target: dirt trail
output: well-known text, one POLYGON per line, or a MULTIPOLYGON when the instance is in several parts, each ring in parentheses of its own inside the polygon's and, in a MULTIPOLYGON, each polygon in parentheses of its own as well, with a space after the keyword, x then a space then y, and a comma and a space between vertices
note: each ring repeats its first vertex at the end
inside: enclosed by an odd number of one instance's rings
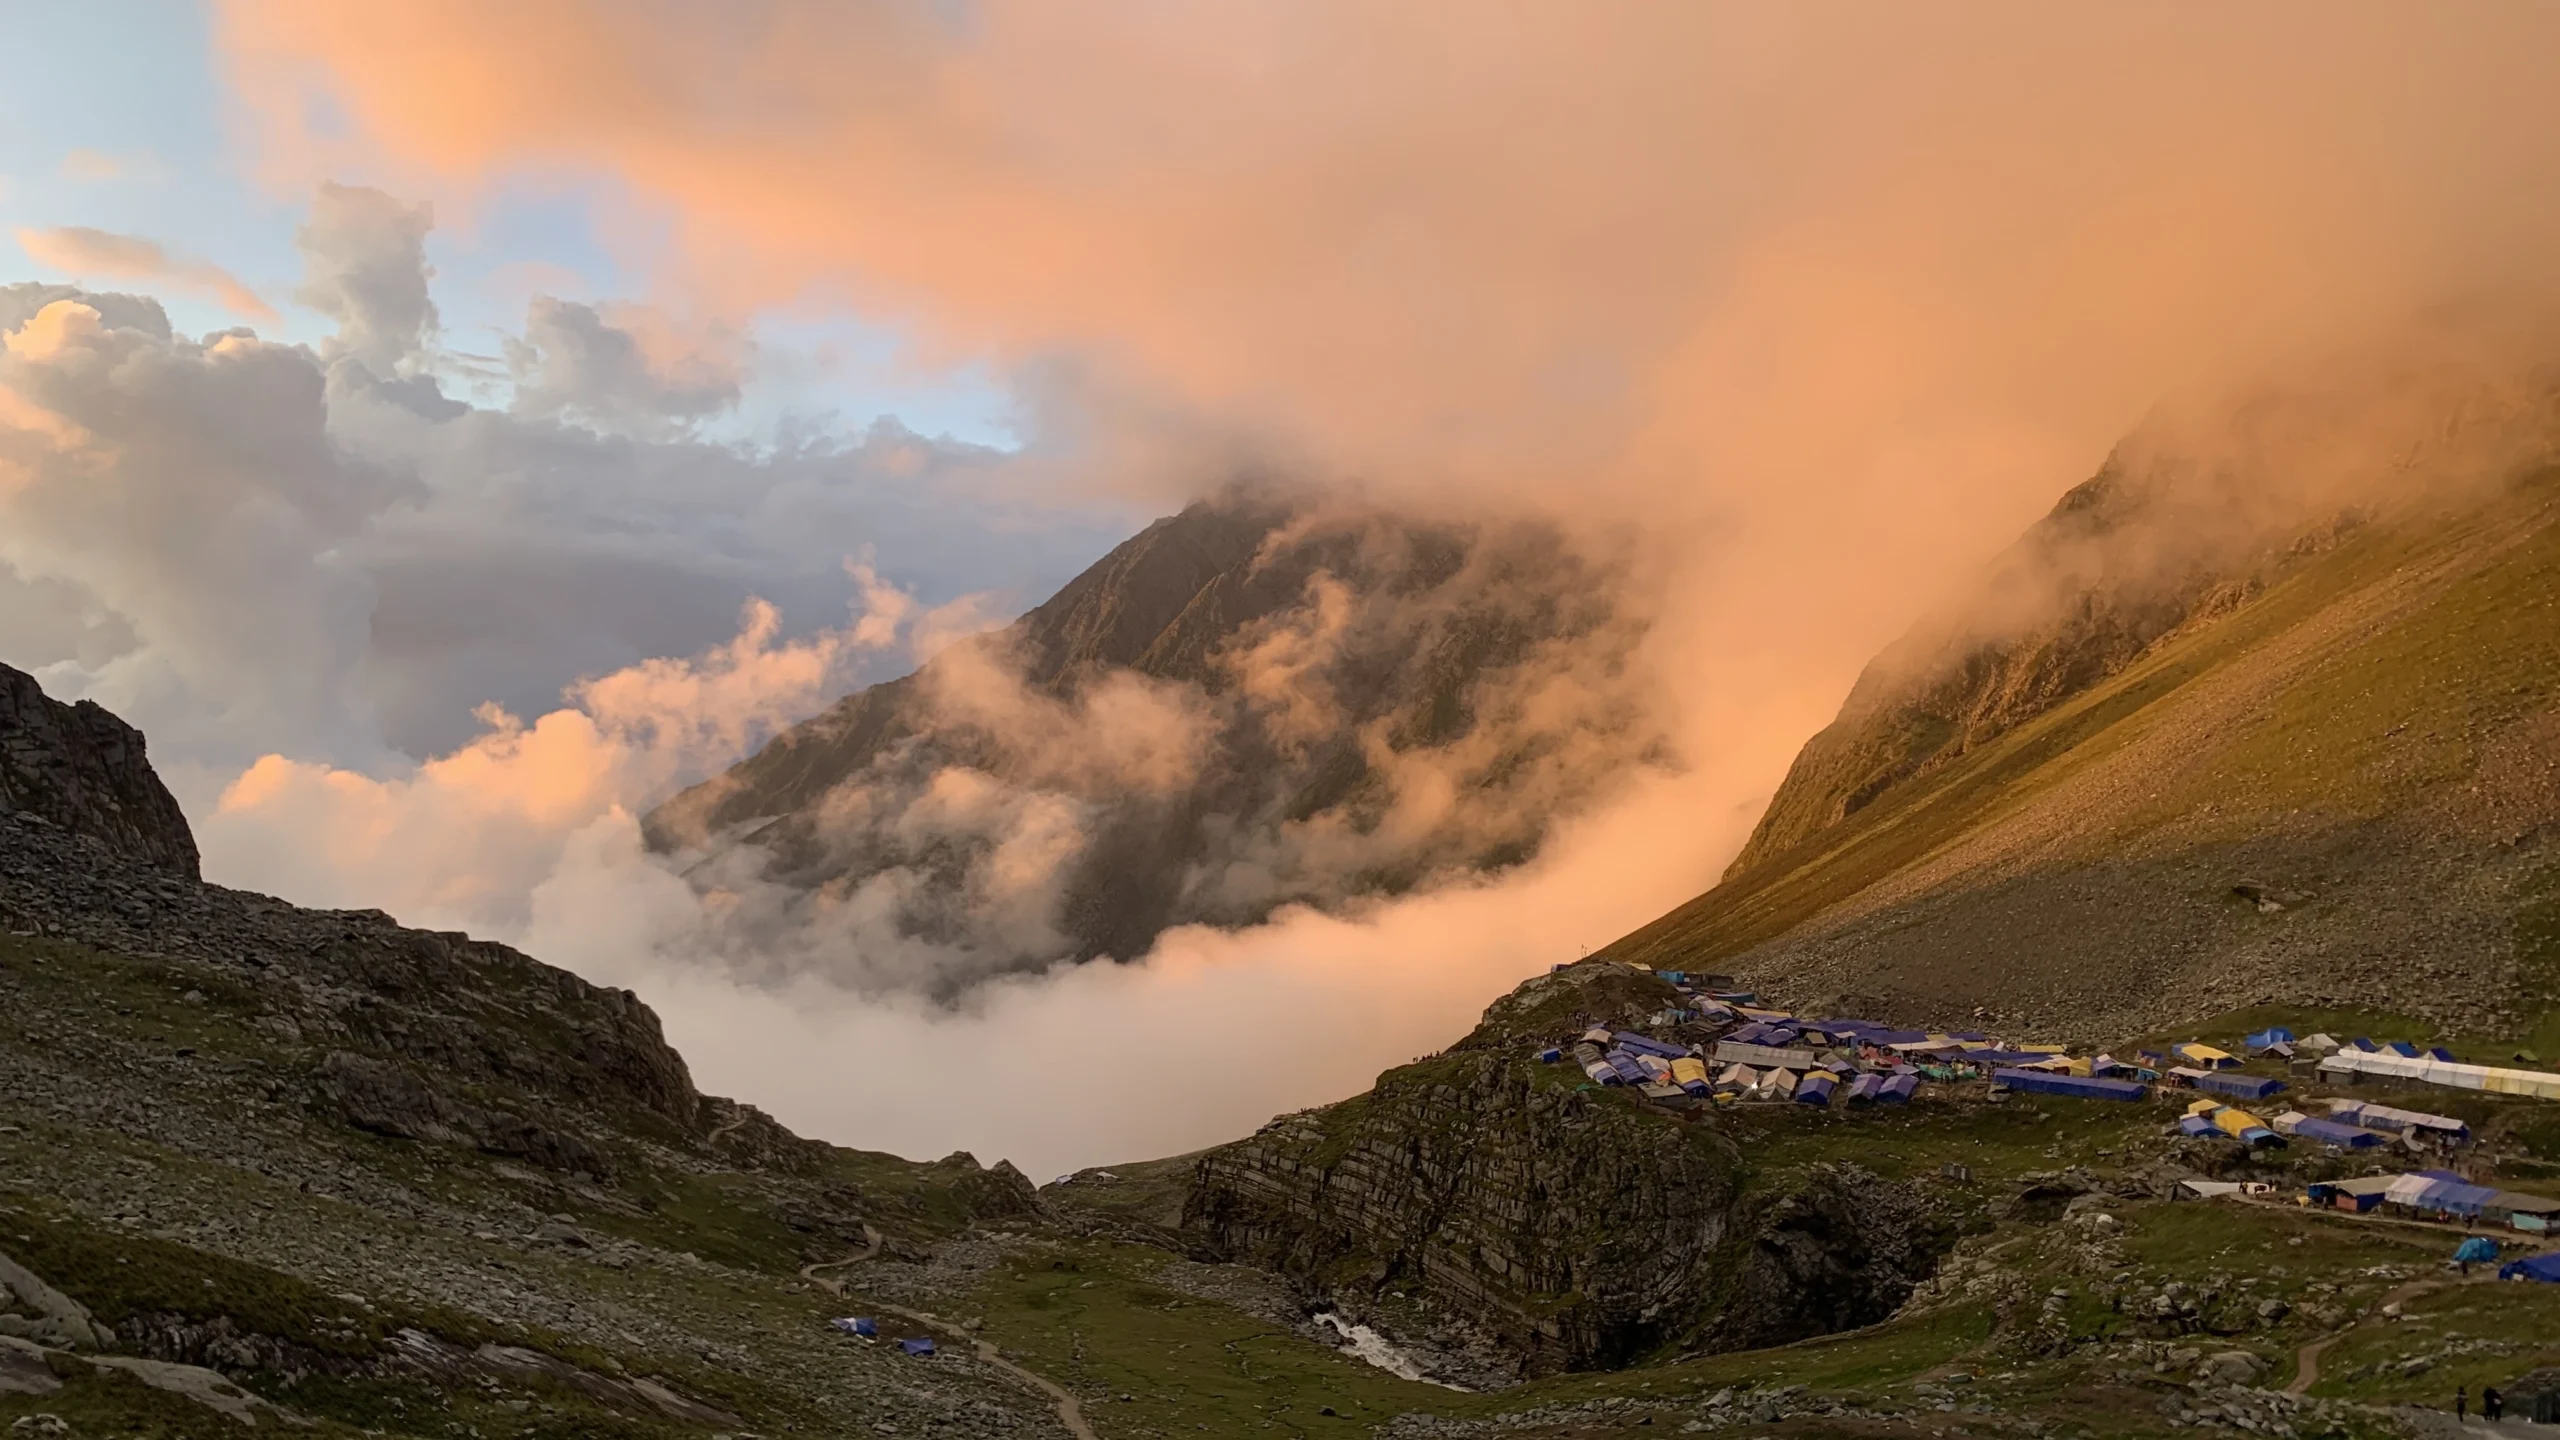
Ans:
POLYGON ((2318 1340, 2303 1345, 2297 1352, 2297 1374, 2284 1392, 2297 1396, 2305 1394, 2319 1380, 2319 1359, 2328 1348, 2380 1314, 2385 1308, 2439 1289, 2486 1282, 2495 1280, 2496 1265, 2487 1263, 2479 1272, 2464 1278, 2440 1278, 2409 1281, 2379 1297, 2367 1311, 2344 1327, 2318 1340))
MULTIPOLYGON (((1021 1381, 1050 1398, 1062 1425, 1078 1440, 1100 1440, 1081 1415, 1080 1401, 1071 1393, 1042 1376, 1004 1357, 993 1343, 965 1334, 960 1327, 930 1314, 882 1302, 872 1302, 880 1311, 970 1342, 978 1360, 1021 1381)), ((882 1235, 868 1223, 863 1226, 865 1249, 837 1261, 815 1263, 802 1268, 799 1275, 841 1299, 846 1289, 844 1280, 820 1272, 842 1269, 875 1258, 884 1244, 882 1235)))
POLYGON ((805 1266, 799 1271, 800 1277, 819 1285, 833 1295, 841 1297, 845 1289, 843 1280, 823 1276, 819 1272, 844 1268, 873 1259, 878 1255, 884 1243, 882 1234, 866 1222, 862 1227, 865 1249, 839 1260, 815 1263, 805 1266))

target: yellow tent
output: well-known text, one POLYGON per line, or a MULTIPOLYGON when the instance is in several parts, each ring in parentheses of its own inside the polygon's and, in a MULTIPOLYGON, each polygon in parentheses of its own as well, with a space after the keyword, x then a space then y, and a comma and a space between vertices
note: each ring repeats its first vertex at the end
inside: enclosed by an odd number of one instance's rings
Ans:
POLYGON ((1692 1083, 1705 1083, 1708 1078, 1706 1067, 1702 1061, 1694 1057, 1685 1057, 1671 1061, 1671 1074, 1673 1083, 1685 1086, 1692 1083))
POLYGON ((2173 1046, 2173 1053, 2198 1065, 2210 1068, 2236 1067, 2241 1063, 2238 1058, 2225 1051, 2195 1042, 2189 1042, 2173 1046))
POLYGON ((2273 1130, 2264 1121, 2246 1112, 2230 1107, 2225 1107, 2212 1114, 2211 1118, 2216 1127, 2227 1134, 2238 1137, 2250 1130, 2273 1130))

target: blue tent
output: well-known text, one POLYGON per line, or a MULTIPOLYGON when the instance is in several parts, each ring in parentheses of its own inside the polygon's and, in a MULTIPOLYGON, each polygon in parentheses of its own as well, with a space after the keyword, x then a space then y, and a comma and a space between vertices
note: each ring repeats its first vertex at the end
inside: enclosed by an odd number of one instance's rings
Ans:
POLYGON ((2458 1247, 2452 1259, 2457 1263, 2483 1263, 2493 1261, 2498 1257, 2498 1244, 2487 1237, 2475 1236, 2466 1239, 2458 1247))
POLYGON ((1562 1052, 1559 1048, 1549 1047, 1538 1052, 1537 1059, 1543 1064, 1554 1064, 1560 1062, 1562 1058, 1562 1052))
POLYGON ((1687 1049, 1654 1040, 1639 1033, 1628 1031, 1618 1031, 1614 1037, 1619 1047, 1635 1054, 1651 1054, 1664 1059, 1686 1058, 1690 1053, 1687 1049))
POLYGON ((2458 1063, 2454 1054, 2444 1047, 2439 1046, 2428 1049, 2426 1053, 2428 1058, 2445 1063, 2458 1063))
POLYGON ((2217 1135, 2221 1132, 2209 1119, 2200 1115, 2191 1115, 2182 1118, 2179 1122, 2179 1129, 2182 1135, 2189 1137, 2201 1137, 2217 1135))
POLYGON ((2560 1284, 2560 1253, 2548 1253, 2528 1257, 2510 1263, 2499 1269, 2498 1278, 2502 1280, 2526 1279, 2547 1283, 2560 1284))
POLYGON ((1872 1074, 1861 1074, 1853 1079, 1845 1094, 1845 1101, 1854 1104, 1874 1101, 1880 1082, 1879 1077, 1872 1074))
POLYGON ((1797 1103, 1819 1107, 1828 1106, 1838 1081, 1827 1073, 1816 1071, 1807 1073, 1799 1084, 1794 1097, 1797 1103))
POLYGON ((2316 1140, 2333 1147, 2349 1149, 2369 1148, 2383 1143, 2382 1137, 2374 1132, 2332 1120, 2306 1118, 2294 1123, 2295 1136, 2316 1140))
POLYGON ((2243 1045, 2252 1050, 2266 1050, 2279 1043, 2291 1044, 2296 1038, 2294 1033, 2287 1027, 2276 1026, 2247 1036, 2243 1045))
POLYGON ((1918 1077, 1904 1073, 1887 1079, 1877 1088, 1876 1099, 1882 1103, 1907 1103, 1914 1097, 1919 1082, 1918 1077))
POLYGON ((2138 1102, 2148 1094, 2147 1087, 2138 1083, 2067 1075, 2034 1070, 2003 1068, 1995 1070, 1993 1078, 2016 1090, 2078 1098, 2088 1098, 2138 1102))
POLYGON ((2287 1089, 2285 1082, 2272 1078, 2207 1072, 2193 1080, 2196 1089, 2252 1100, 2262 1099, 2287 1089))
POLYGON ((918 1357, 933 1357, 936 1353, 935 1341, 928 1337, 905 1338, 899 1341, 901 1349, 906 1355, 918 1357))
POLYGON ((2405 1058, 2419 1058, 2422 1052, 2413 1043, 2403 1040, 2396 1040, 2388 1043, 2386 1048, 2389 1052, 2405 1058))
POLYGON ((1647 1083, 1648 1078, 1632 1056, 1621 1050, 1612 1050, 1603 1058, 1625 1085, 1639 1085, 1647 1083))
POLYGON ((830 1322, 835 1329, 842 1333, 863 1338, 874 1338, 877 1334, 876 1321, 871 1317, 846 1317, 836 1319, 830 1322))

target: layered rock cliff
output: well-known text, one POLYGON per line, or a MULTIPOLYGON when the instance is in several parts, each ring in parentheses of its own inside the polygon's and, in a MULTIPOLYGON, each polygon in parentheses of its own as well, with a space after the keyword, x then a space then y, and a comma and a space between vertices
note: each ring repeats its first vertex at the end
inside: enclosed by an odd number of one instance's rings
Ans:
MULTIPOLYGON (((1414 1298, 1492 1338, 1528 1373, 1612 1367, 1664 1349, 1745 1349, 1882 1321, 1930 1271, 1944 1240, 1917 1193, 1849 1166, 1756 1176, 1748 1158, 1706 1113, 1655 1110, 1625 1092, 1591 1088, 1575 1070, 1526 1062, 1518 1045, 1484 1044, 1383 1074, 1372 1092, 1339 1105, 1279 1118, 1252 1137, 1201 1156, 1184 1212, 1184 1230, 1207 1255, 1259 1265, 1294 1279, 1318 1303, 1358 1313, 1414 1298)), ((1605 964, 1531 982, 1532 995, 1499 1003, 1475 1038, 1489 1040, 1527 1018, 1629 1022, 1669 987, 1605 964)))
POLYGON ((67 705, 49 698, 32 676, 0 663, 0 814, 16 810, 62 829, 101 840, 118 853, 192 879, 200 862, 191 830, 176 801, 148 763, 142 734, 91 701, 67 705))

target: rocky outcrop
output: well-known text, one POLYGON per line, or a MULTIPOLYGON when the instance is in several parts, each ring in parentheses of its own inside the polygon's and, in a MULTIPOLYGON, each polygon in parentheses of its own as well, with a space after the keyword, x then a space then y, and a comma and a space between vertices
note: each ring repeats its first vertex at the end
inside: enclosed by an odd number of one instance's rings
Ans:
POLYGON ((70 706, 50 699, 31 675, 0 664, 0 813, 18 811, 70 832, 95 838, 122 854, 192 879, 199 873, 199 857, 190 827, 175 800, 148 763, 142 734, 95 703, 84 700, 70 706))
POLYGON ((1281 1118, 1250 1139, 1209 1152, 1199 1161, 1183 1227, 1207 1258, 1243 1261, 1288 1275, 1325 1306, 1368 1314, 1381 1300, 1414 1296, 1509 1347, 1527 1373, 1615 1366, 1668 1347, 1746 1348, 1874 1322, 1888 1316, 1931 1265, 1940 1241, 1916 1198, 1851 1168, 1759 1188, 1746 1186, 1745 1158, 1714 1125, 1645 1108, 1626 1095, 1562 1083, 1554 1070, 1482 1052, 1465 1052, 1386 1074, 1371 1093, 1337 1106, 1281 1118))

